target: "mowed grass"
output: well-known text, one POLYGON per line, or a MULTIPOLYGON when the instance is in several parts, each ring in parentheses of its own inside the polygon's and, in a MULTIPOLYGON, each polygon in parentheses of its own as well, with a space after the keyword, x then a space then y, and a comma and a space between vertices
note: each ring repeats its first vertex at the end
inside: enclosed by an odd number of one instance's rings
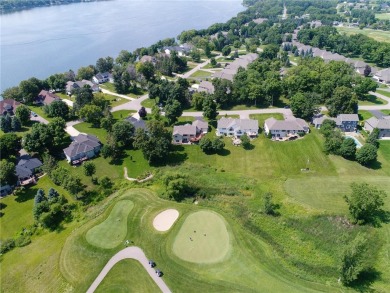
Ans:
POLYGON ((213 74, 207 71, 201 70, 197 70, 197 71, 193 73, 190 77, 191 78, 206 78, 211 76, 213 74))
POLYGON ((186 261, 197 263, 213 263, 222 261, 227 255, 230 249, 230 242, 228 230, 226 226, 225 221, 220 215, 211 211, 203 210, 191 214, 186 218, 179 231, 175 239, 172 250, 180 258, 186 261))
POLYGON ((377 89, 377 91, 376 92, 390 98, 390 91, 380 90, 382 89, 377 89))
POLYGON ((344 33, 347 35, 358 34, 362 34, 372 38, 380 42, 390 42, 390 32, 388 31, 377 30, 365 28, 361 30, 361 29, 354 27, 337 27, 337 29, 340 33, 344 33))
POLYGON ((117 263, 109 272, 103 280, 98 287, 95 292, 99 293, 127 293, 132 292, 136 293, 141 292, 149 293, 158 292, 160 290, 141 264, 137 260, 126 259, 117 263))
POLYGON ((133 202, 127 200, 123 200, 116 203, 112 209, 109 215, 103 222, 96 226, 90 229, 86 234, 86 238, 89 243, 97 247, 105 249, 110 249, 115 247, 122 243, 127 233, 127 218, 130 212, 134 206, 133 202))
POLYGON ((375 14, 375 17, 382 20, 390 20, 390 13, 382 13, 378 14, 375 14))
POLYGON ((387 101, 384 100, 374 95, 367 95, 366 99, 364 100, 360 100, 358 101, 358 105, 382 105, 387 104, 387 101))
POLYGON ((37 185, 32 185, 19 195, 18 196, 10 195, 0 200, 3 206, 1 210, 2 215, 0 218, 0 239, 2 240, 14 237, 21 232, 23 228, 33 224, 34 220, 32 212, 34 203, 34 198, 38 190, 39 189, 43 189, 46 195, 51 187, 58 191, 62 195, 66 197, 70 202, 75 200, 70 196, 68 192, 61 187, 54 184, 47 175, 39 179, 37 185))

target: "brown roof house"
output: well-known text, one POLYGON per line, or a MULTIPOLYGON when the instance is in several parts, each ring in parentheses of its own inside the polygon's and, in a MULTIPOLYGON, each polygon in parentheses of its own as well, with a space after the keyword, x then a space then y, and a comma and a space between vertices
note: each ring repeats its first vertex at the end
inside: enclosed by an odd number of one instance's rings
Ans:
POLYGON ((295 118, 283 120, 278 120, 272 117, 265 120, 264 127, 264 131, 267 136, 271 134, 273 138, 282 138, 296 135, 300 133, 309 133, 310 130, 308 124, 304 120, 299 118, 295 118))
POLYGON ((176 126, 175 127, 174 125, 172 137, 173 135, 173 143, 176 144, 188 144, 198 142, 208 131, 208 123, 204 121, 200 118, 197 118, 196 120, 191 123, 193 124, 188 124, 176 126))
POLYGON ((15 113, 16 108, 20 105, 22 104, 12 99, 6 99, 0 101, 0 116, 3 115, 10 114, 8 115, 13 116, 15 113))
POLYGON ((101 146, 99 139, 95 136, 87 134, 79 134, 78 136, 74 137, 72 142, 68 147, 63 150, 65 154, 67 161, 72 164, 77 164, 94 157, 99 153, 101 146))
POLYGON ((45 90, 41 90, 41 91, 38 95, 38 96, 35 101, 38 104, 49 105, 53 102, 57 100, 60 100, 60 98, 51 92, 45 90))

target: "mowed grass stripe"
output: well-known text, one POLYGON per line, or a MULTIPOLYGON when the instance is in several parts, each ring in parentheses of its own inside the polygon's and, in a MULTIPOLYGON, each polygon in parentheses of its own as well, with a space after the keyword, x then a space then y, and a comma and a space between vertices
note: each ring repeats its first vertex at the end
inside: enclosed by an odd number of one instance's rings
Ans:
POLYGON ((128 200, 122 200, 116 203, 107 219, 98 225, 90 229, 86 234, 86 238, 89 243, 97 247, 108 249, 114 248, 120 244, 124 239, 127 233, 127 218, 130 212, 134 206, 133 202, 128 200))
POLYGON ((213 263, 221 261, 225 258, 231 248, 229 234, 224 219, 218 214, 211 211, 204 210, 190 214, 186 219, 177 235, 173 245, 173 252, 180 258, 189 262, 202 263, 213 263))
POLYGON ((289 195, 301 203, 317 209, 324 210, 335 213, 348 213, 348 208, 343 196, 349 194, 351 191, 350 185, 354 182, 366 182, 386 191, 390 194, 390 182, 389 177, 383 176, 351 177, 344 176, 340 177, 318 177, 295 179, 288 179, 284 185, 285 189, 289 195))

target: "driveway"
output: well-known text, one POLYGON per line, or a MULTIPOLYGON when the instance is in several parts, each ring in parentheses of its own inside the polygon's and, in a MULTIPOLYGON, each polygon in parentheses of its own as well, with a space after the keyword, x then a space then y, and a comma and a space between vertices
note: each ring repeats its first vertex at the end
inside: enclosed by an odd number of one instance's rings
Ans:
POLYGON ((364 106, 359 106, 359 110, 382 110, 386 109, 390 110, 390 98, 378 93, 374 92, 369 92, 369 94, 376 96, 386 101, 388 103, 384 105, 380 105, 364 106))
MULTIPOLYGON (((118 111, 121 110, 133 110, 137 111, 142 107, 141 103, 149 97, 148 94, 146 94, 137 99, 133 99, 132 101, 112 108, 111 111, 112 112, 118 111)), ((151 109, 148 108, 146 109, 148 113, 151 113, 151 109)))
POLYGON ((31 121, 37 121, 44 124, 48 124, 50 122, 48 121, 42 117, 38 115, 36 117, 32 116, 30 118, 31 121))
POLYGON ((75 125, 84 122, 81 120, 75 120, 73 121, 67 122, 66 125, 65 131, 72 137, 78 136, 81 133, 73 127, 75 125))
POLYGON ((64 101, 69 107, 73 107, 73 103, 74 105, 73 101, 72 101, 68 99, 62 99, 62 101, 64 101))
POLYGON ((124 259, 134 259, 140 262, 147 272, 151 277, 163 293, 170 293, 170 290, 161 277, 158 277, 155 272, 155 269, 151 268, 148 263, 148 260, 145 255, 141 248, 133 246, 134 247, 129 247, 124 249, 120 251, 116 254, 110 259, 87 291, 87 293, 93 293, 107 274, 112 268, 115 264, 124 259))
POLYGON ((120 97, 131 101, 136 99, 129 97, 125 95, 115 93, 110 91, 106 89, 101 88, 102 93, 108 94, 119 97, 120 97))

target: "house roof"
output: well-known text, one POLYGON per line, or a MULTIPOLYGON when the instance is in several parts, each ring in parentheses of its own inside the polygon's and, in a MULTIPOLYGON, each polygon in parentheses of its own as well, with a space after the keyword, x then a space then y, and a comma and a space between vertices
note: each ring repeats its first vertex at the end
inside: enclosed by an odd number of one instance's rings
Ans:
POLYGON ((388 83, 389 81, 390 83, 390 68, 387 68, 376 72, 375 75, 375 76, 384 81, 388 83))
POLYGON ((142 119, 138 119, 134 117, 131 116, 125 119, 130 122, 134 127, 135 129, 139 129, 140 128, 145 130, 147 129, 146 122, 142 119))
POLYGON ((195 121, 192 122, 192 125, 196 126, 199 129, 208 129, 208 122, 204 121, 202 118, 198 117, 197 117, 195 121))
POLYGON ((305 128, 309 128, 308 124, 302 119, 298 118, 282 120, 276 120, 276 119, 272 117, 265 120, 265 124, 266 124, 269 130, 277 130, 294 131, 292 130, 299 131, 305 131, 305 128))
POLYGON ((99 139, 95 136, 87 134, 79 134, 78 136, 74 137, 74 139, 67 149, 66 147, 63 151, 66 155, 71 158, 81 153, 90 151, 99 146, 101 144, 100 143, 99 139))
POLYGON ((258 19, 253 19, 253 22, 257 24, 260 24, 268 20, 267 18, 256 18, 258 19))
POLYGON ((139 61, 142 63, 148 62, 152 62, 152 63, 156 62, 156 58, 152 56, 146 55, 145 55, 141 57, 139 61))
POLYGON ((210 94, 213 94, 215 90, 215 89, 212 83, 208 81, 204 81, 202 80, 199 85, 198 89, 196 90, 199 92, 206 92, 210 94))
POLYGON ((336 122, 336 125, 341 125, 341 123, 339 119, 337 118, 330 117, 326 115, 320 115, 322 116, 318 116, 313 119, 313 124, 316 125, 322 125, 325 120, 332 120, 336 122))
POLYGON ((16 165, 15 170, 16 174, 19 179, 26 178, 32 176, 33 174, 34 169, 39 167, 42 166, 42 162, 39 159, 35 158, 24 157, 23 159, 19 160, 18 164, 16 165))
POLYGON ((390 129, 390 116, 385 116, 380 119, 376 118, 377 117, 372 117, 367 120, 365 121, 374 128, 383 129, 390 129))
POLYGON ((258 120, 250 119, 236 119, 228 117, 223 117, 217 121, 217 128, 223 128, 238 127, 245 130, 246 129, 258 129, 258 120))
POLYGON ((0 101, 0 115, 2 115, 5 111, 9 112, 9 111, 13 112, 12 111, 16 110, 16 109, 21 103, 16 101, 12 99, 5 99, 0 101))
POLYGON ((42 91, 38 94, 38 98, 39 100, 47 105, 48 105, 57 100, 60 100, 60 98, 54 94, 50 92, 45 90, 40 90, 42 91))
POLYGON ((185 125, 174 126, 173 131, 173 135, 178 135, 176 134, 183 135, 193 135, 195 136, 197 131, 197 127, 194 125, 189 124, 185 124, 185 125))
POLYGON ((234 60, 234 61, 229 64, 222 70, 213 74, 213 77, 216 78, 228 79, 228 80, 232 81, 234 76, 237 72, 240 67, 242 67, 246 69, 250 63, 251 63, 258 58, 258 54, 254 53, 250 53, 245 55, 240 56, 234 60))
POLYGON ((351 121, 358 122, 359 120, 359 118, 357 114, 339 114, 337 117, 341 122, 346 121, 351 121))

